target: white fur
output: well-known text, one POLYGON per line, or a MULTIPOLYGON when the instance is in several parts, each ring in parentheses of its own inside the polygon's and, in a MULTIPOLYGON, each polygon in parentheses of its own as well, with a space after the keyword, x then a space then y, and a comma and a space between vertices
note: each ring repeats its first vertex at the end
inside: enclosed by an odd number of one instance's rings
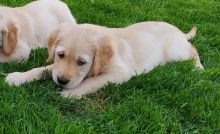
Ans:
POLYGON ((26 61, 29 57, 30 51, 31 53, 31 48, 29 47, 25 41, 19 40, 17 45, 13 53, 9 56, 4 55, 1 51, 0 54, 0 63, 9 62, 14 62, 12 61, 21 62, 26 61))
POLYGON ((14 85, 19 86, 25 83, 30 82, 34 80, 38 80, 42 77, 43 73, 44 72, 48 70, 49 71, 51 71, 53 66, 54 65, 52 65, 45 67, 35 68, 29 71, 25 72, 21 73, 23 72, 16 72, 8 74, 6 78, 6 82, 10 85, 14 85))
POLYGON ((14 8, 4 7, 0 7, 0 30, 6 29, 5 28, 8 23, 12 23, 15 24, 18 31, 18 40, 19 40, 16 48, 15 49, 12 53, 12 54, 7 56, 0 52, 0 63, 6 62, 17 61, 28 60, 31 49, 42 48, 46 48, 47 46, 47 41, 50 34, 54 28, 58 25, 62 23, 75 23, 75 20, 66 4, 58 0, 38 0, 26 5, 22 7, 14 8))
POLYGON ((60 46, 59 46, 55 49, 55 53, 64 52, 65 48, 64 48, 60 46))

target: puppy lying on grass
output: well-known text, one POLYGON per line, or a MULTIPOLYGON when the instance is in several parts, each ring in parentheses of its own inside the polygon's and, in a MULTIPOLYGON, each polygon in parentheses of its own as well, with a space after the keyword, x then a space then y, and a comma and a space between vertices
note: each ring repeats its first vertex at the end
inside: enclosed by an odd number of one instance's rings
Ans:
POLYGON ((36 68, 30 71, 22 73, 17 72, 9 74, 6 78, 6 82, 11 85, 16 85, 18 86, 26 82, 29 82, 35 79, 40 79, 44 71, 47 70, 52 71, 53 80, 65 89, 60 93, 65 97, 74 97, 79 98, 86 94, 97 91, 100 88, 109 82, 114 83, 122 83, 127 81, 137 74, 147 73, 159 65, 171 62, 193 59, 195 60, 195 66, 199 68, 203 69, 200 59, 196 50, 188 40, 196 35, 196 28, 193 28, 189 33, 185 34, 175 27, 169 24, 162 22, 144 22, 132 25, 126 28, 109 28, 88 24, 77 25, 75 24, 64 24, 58 27, 51 35, 48 42, 49 62, 53 62, 54 64, 46 67, 36 68))

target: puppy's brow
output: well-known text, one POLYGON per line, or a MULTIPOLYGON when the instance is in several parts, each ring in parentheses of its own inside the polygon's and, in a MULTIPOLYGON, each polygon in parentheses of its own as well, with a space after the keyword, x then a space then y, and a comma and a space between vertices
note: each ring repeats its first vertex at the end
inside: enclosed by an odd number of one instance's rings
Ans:
POLYGON ((91 58, 87 55, 83 55, 78 57, 80 58, 78 59, 84 59, 85 61, 89 61, 90 59, 91 58))
POLYGON ((59 46, 55 49, 56 54, 57 53, 64 52, 65 50, 63 47, 59 46))

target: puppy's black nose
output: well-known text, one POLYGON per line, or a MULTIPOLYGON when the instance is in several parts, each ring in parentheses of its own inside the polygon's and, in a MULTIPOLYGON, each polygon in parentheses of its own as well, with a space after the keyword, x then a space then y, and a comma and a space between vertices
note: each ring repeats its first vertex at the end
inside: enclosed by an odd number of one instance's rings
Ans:
POLYGON ((58 80, 59 84, 64 85, 68 84, 70 80, 65 79, 63 78, 57 77, 57 82, 58 80))

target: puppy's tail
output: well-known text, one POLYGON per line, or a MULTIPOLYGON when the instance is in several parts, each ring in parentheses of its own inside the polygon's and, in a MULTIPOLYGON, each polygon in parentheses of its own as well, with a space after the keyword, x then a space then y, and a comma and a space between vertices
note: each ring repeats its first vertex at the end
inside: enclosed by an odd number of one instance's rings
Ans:
POLYGON ((194 38, 196 35, 197 31, 197 27, 194 27, 190 30, 191 31, 186 34, 186 37, 188 40, 194 38))

